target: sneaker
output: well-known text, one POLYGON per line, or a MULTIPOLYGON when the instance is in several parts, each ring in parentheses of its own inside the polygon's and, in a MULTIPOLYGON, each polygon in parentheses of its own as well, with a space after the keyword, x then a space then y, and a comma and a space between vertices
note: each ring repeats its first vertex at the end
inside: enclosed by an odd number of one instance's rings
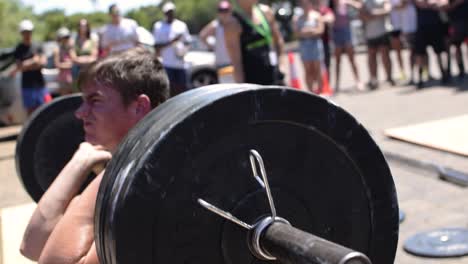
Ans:
POLYGON ((389 79, 387 79, 387 81, 391 86, 395 86, 395 81, 391 78, 389 79))
POLYGON ((361 82, 357 82, 356 85, 356 89, 359 91, 364 91, 365 89, 365 87, 363 83, 361 82))
POLYGON ((370 82, 369 80, 368 86, 370 90, 374 90, 378 88, 378 82, 375 80, 371 80, 370 82))

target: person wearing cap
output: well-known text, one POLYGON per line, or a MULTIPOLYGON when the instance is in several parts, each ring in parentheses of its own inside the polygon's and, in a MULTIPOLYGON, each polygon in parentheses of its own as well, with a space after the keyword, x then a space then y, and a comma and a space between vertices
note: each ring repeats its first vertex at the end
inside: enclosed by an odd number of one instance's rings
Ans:
POLYGON ((281 75, 278 64, 283 50, 283 39, 279 30, 277 23, 274 18, 274 13, 269 6, 258 4, 258 0, 232 0, 237 7, 225 25, 225 41, 234 69, 234 81, 242 83, 242 82, 266 85, 278 84, 281 75))
POLYGON ((106 54, 110 54, 122 52, 136 47, 138 46, 138 36, 137 31, 138 25, 136 21, 131 19, 122 17, 119 9, 116 4, 112 4, 109 8, 109 14, 111 18, 111 23, 108 24, 103 28, 101 37, 103 38, 101 43, 106 54))
POLYGON ((57 32, 57 37, 58 47, 54 51, 54 60, 55 66, 59 71, 58 78, 59 88, 58 93, 61 95, 69 94, 72 93, 72 72, 73 60, 76 56, 74 51, 73 46, 70 40, 70 30, 65 27, 61 27, 57 32))
POLYGON ((210 50, 214 50, 215 56, 215 62, 218 69, 231 65, 231 61, 228 53, 226 47, 224 39, 224 25, 229 17, 232 15, 232 11, 231 4, 227 1, 220 1, 217 7, 217 18, 213 20, 202 29, 199 34, 200 38, 203 43, 208 46, 210 50), (215 37, 215 43, 210 42, 210 37, 215 37))
POLYGON ((47 61, 45 56, 44 56, 42 47, 32 42, 32 33, 35 25, 29 20, 22 20, 19 25, 19 30, 23 39, 16 47, 14 53, 14 57, 16 61, 16 66, 10 74, 13 78, 18 72, 22 72, 21 81, 23 104, 27 111, 28 115, 32 113, 35 109, 50 99, 50 96, 45 86, 44 78, 41 69, 45 66, 47 61))
POLYGON ((168 2, 163 5, 162 10, 165 16, 165 20, 157 21, 153 26, 153 36, 155 40, 155 44, 156 56, 161 56, 162 62, 170 81, 171 93, 171 97, 187 90, 187 76, 186 72, 189 65, 183 58, 188 50, 191 41, 191 37, 186 23, 180 20, 175 18, 175 13, 176 7, 172 2, 168 2))

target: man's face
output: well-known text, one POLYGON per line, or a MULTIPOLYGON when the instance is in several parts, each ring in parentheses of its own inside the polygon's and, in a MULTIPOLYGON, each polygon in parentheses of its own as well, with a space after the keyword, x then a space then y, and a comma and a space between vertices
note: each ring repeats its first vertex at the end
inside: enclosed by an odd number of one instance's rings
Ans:
POLYGON ((85 140, 94 145, 101 145, 111 152, 115 151, 116 147, 127 133, 140 119, 136 113, 137 101, 132 102, 127 106, 124 105, 120 94, 115 89, 95 83, 89 83, 82 88, 83 98, 83 102, 79 109, 75 112, 76 117, 82 120, 85 133, 85 140))
POLYGON ((31 42, 32 36, 32 31, 22 31, 21 34, 23 39, 23 43, 24 42, 28 43, 31 42))
POLYGON ((172 10, 169 11, 168 10, 165 14, 167 21, 171 22, 172 21, 174 20, 175 14, 174 16, 174 11, 172 10))
POLYGON ((118 23, 120 20, 120 9, 119 11, 118 7, 114 6, 110 12, 110 14, 109 14, 111 18, 112 23, 118 23))

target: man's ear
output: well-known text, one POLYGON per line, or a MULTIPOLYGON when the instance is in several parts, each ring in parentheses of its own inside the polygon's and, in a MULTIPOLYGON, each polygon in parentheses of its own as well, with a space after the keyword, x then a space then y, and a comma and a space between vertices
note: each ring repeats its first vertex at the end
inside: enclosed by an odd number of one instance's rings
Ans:
POLYGON ((151 100, 149 98, 146 94, 141 94, 137 97, 136 102, 135 113, 140 116, 142 117, 144 116, 152 110, 151 104, 151 100))

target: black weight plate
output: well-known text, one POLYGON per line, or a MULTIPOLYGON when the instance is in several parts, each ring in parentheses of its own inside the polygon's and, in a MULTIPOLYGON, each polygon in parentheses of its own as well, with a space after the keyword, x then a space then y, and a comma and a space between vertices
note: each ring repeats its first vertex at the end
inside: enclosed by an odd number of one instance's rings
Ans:
POLYGON ((16 166, 18 174, 26 190, 33 200, 38 202, 46 190, 64 166, 71 158, 79 145, 84 139, 84 132, 82 126, 82 122, 74 116, 74 111, 80 106, 82 99, 80 94, 60 97, 44 105, 35 111, 23 128, 17 140, 16 155, 16 166))
POLYGON ((404 248, 407 252, 418 256, 429 257, 458 257, 468 255, 468 229, 462 228, 443 228, 441 229, 433 230, 416 234, 405 241, 404 248))
MULTIPOLYGON (((268 212, 264 194, 252 176, 248 155, 249 149, 256 149, 263 156, 279 215, 285 217, 296 227, 360 251, 368 255, 374 263, 393 263, 398 237, 398 207, 393 180, 383 155, 367 132, 350 114, 323 98, 291 89, 268 87, 225 88, 219 93, 208 94, 179 110, 170 118, 166 118, 158 111, 153 112, 133 129, 120 147, 106 170, 97 203, 96 238, 101 261, 107 263, 257 263, 246 248, 246 232, 198 206, 197 199, 202 198, 233 213, 249 223, 268 212)), ((195 94, 211 88, 200 88, 195 94)))

